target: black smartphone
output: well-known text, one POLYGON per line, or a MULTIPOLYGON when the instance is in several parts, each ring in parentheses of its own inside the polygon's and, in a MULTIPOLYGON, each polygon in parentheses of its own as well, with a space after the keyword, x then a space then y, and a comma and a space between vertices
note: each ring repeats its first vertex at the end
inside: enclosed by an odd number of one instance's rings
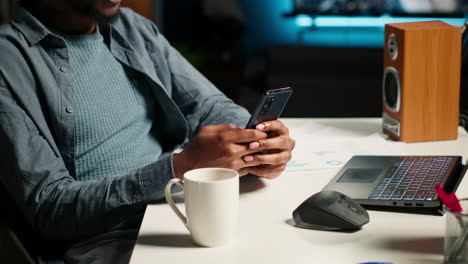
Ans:
POLYGON ((259 99, 257 103, 256 107, 250 119, 245 128, 252 129, 262 122, 274 120, 278 119, 287 103, 291 95, 293 90, 289 86, 284 88, 274 89, 265 91, 263 95, 259 99))

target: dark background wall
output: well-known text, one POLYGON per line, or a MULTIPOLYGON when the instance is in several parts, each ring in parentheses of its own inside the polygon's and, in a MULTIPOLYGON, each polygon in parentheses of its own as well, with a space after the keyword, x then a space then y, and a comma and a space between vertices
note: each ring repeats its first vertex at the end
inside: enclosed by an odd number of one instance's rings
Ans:
MULTIPOLYGON (((308 13, 294 14, 294 0, 140 0, 136 1, 126 0, 124 4, 155 21, 169 41, 197 68, 232 99, 251 110, 261 92, 267 89, 291 86, 295 91, 283 115, 293 117, 373 117, 381 115, 384 29, 385 23, 442 19, 446 22, 460 27, 464 25, 463 9, 461 17, 436 16, 427 17, 430 13, 415 15, 396 16, 392 13, 350 12, 336 9, 330 13, 324 14, 308 13), (215 5, 218 11, 208 14, 203 7, 208 1, 215 5)), ((368 4, 383 2, 395 3, 408 0, 303 0, 316 3, 326 1, 346 4, 346 8, 350 10, 357 4, 368 4)), ((5 4, 15 0, 0 0, 3 6, 0 10, 0 20, 5 19, 5 4)), ((468 4, 468 0, 453 0, 462 3, 468 4)))
MULTIPOLYGON (((266 89, 290 86, 294 88, 294 94, 282 116, 299 117, 370 117, 381 116, 383 59, 384 24, 391 22, 404 22, 439 19, 439 17, 393 17, 388 15, 368 16, 357 15, 333 16, 320 16, 315 18, 316 27, 311 26, 311 16, 288 16, 294 9, 293 0, 238 0, 237 3, 241 10, 244 18, 241 32, 233 30, 232 25, 211 23, 205 19, 199 6, 202 1, 171 0, 163 2, 163 32, 174 45, 178 48, 211 80, 230 97, 251 110, 259 93, 266 89), (229 43, 217 41, 215 35, 223 35, 229 43), (230 32, 234 32, 230 38, 230 32)), ((445 22, 462 27, 465 18, 443 18, 445 22)))

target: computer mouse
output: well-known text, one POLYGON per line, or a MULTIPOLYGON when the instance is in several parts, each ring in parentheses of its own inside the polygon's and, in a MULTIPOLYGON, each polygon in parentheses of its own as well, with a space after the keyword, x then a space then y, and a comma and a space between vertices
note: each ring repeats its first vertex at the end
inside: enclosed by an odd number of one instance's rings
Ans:
POLYGON ((293 213, 293 218, 297 227, 320 230, 325 230, 329 231, 338 230, 355 230, 359 229, 365 224, 369 222, 369 214, 361 205, 347 196, 337 191, 326 190, 317 193, 308 198, 295 209, 293 213))

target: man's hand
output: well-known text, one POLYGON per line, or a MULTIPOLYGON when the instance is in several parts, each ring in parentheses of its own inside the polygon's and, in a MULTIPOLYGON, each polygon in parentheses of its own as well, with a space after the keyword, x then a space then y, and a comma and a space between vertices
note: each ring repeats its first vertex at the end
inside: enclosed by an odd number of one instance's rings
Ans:
POLYGON ((254 166, 248 166, 240 170, 240 174, 251 173, 261 177, 272 179, 277 177, 285 170, 287 162, 291 159, 291 153, 295 146, 295 141, 289 137, 289 129, 280 121, 277 120, 273 121, 267 121, 256 126, 257 131, 268 133, 268 138, 255 141, 249 143, 249 149, 256 151, 252 154, 248 154, 243 157, 244 161, 249 164, 261 164, 254 166))
POLYGON ((257 125, 256 129, 242 129, 231 124, 207 126, 200 129, 198 133, 180 153, 174 155, 173 161, 175 176, 181 179, 186 171, 197 168, 214 167, 228 168, 238 171, 241 176, 251 173, 261 177, 272 179, 278 176, 284 171, 286 164, 291 158, 291 152, 295 145, 295 141, 289 137, 289 132, 282 122, 277 121, 270 121, 257 125))
POLYGON ((173 161, 175 176, 178 178, 182 178, 185 172, 192 169, 208 167, 219 167, 232 169, 238 171, 242 175, 248 174, 248 170, 243 170, 245 167, 259 165, 260 163, 245 160, 244 156, 258 152, 258 149, 253 149, 249 147, 249 143, 254 142, 261 142, 268 137, 269 130, 262 131, 257 129, 242 129, 231 124, 215 125, 202 127, 197 135, 192 139, 182 152, 174 155, 173 161))

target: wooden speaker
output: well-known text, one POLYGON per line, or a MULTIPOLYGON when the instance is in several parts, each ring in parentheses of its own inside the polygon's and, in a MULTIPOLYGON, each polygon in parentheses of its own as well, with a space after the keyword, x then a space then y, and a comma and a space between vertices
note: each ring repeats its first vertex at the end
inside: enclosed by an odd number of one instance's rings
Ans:
POLYGON ((458 134, 461 58, 461 28, 450 25, 440 21, 432 21, 428 22, 396 23, 386 25, 385 30, 384 63, 383 90, 383 132, 392 139, 407 142, 446 140, 456 139, 458 134))

